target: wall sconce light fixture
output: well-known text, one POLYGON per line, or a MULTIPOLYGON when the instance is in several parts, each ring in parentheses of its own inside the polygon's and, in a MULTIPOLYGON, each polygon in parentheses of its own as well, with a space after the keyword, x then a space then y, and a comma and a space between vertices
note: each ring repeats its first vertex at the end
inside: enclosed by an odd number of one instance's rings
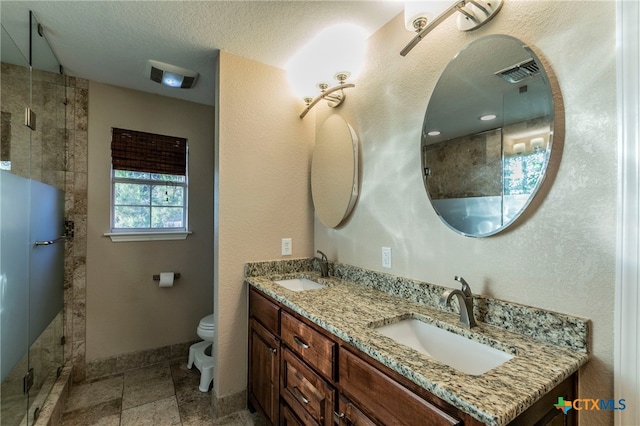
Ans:
POLYGON ((400 53, 402 56, 406 56, 426 35, 438 25, 456 12, 460 12, 457 19, 457 25, 459 30, 464 31, 470 31, 480 27, 490 20, 498 13, 502 6, 504 0, 455 0, 452 4, 448 2, 436 1, 424 1, 408 2, 405 6, 405 26, 410 30, 415 30, 417 34, 400 53))
POLYGON ((299 117, 303 118, 320 100, 326 100, 330 107, 338 107, 345 99, 344 89, 354 87, 353 83, 347 81, 347 79, 353 80, 361 69, 364 61, 367 33, 360 27, 349 24, 341 24, 327 28, 321 32, 299 51, 287 64, 287 76, 290 84, 295 93, 305 101, 306 107, 299 117), (331 81, 337 81, 337 85, 330 87, 331 81))

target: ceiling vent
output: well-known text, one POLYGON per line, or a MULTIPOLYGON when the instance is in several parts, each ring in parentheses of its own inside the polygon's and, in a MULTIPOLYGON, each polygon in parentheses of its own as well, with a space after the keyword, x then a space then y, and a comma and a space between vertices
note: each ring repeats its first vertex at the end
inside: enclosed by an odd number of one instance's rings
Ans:
POLYGON ((193 71, 173 65, 153 60, 149 60, 147 63, 147 74, 151 80, 168 87, 177 88, 192 88, 195 84, 199 75, 197 72, 193 71))
POLYGON ((500 77, 511 83, 517 83, 529 77, 539 74, 540 70, 539 66, 534 59, 529 59, 531 60, 524 61, 502 70, 494 74, 500 77))

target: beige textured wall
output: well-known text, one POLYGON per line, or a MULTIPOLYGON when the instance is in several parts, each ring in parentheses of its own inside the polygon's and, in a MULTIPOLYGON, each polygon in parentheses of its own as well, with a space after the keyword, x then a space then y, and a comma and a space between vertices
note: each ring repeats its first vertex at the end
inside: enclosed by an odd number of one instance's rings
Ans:
POLYGON ((214 397, 223 398, 243 391, 246 387, 247 333, 247 290, 243 282, 244 262, 281 258, 281 238, 292 237, 293 258, 311 256, 313 247, 313 214, 310 192, 310 155, 314 131, 314 120, 310 117, 304 121, 298 117, 304 105, 290 92, 284 71, 222 51, 218 59, 218 83, 216 153, 216 265, 214 294, 216 322, 214 397))
POLYGON ((197 339, 196 328, 201 317, 213 312, 213 195, 214 111, 213 107, 140 92, 91 81, 89 89, 89 148, 87 248, 86 359, 90 361, 197 339), (111 126, 189 138, 189 227, 193 234, 183 241, 130 242, 115 243, 102 235, 110 229, 110 148, 111 126), (160 289, 151 276, 162 271, 173 271, 181 273, 181 277, 171 289, 160 289))
MULTIPOLYGON (((451 287, 455 286, 453 275, 463 275, 477 293, 592 319, 593 357, 580 375, 580 396, 588 398, 612 398, 616 196, 615 2, 605 1, 505 1, 502 11, 487 25, 471 33, 457 32, 454 19, 449 19, 431 33, 403 59, 398 53, 413 36, 403 28, 402 15, 390 22, 369 40, 366 69, 339 112, 349 120, 361 138, 363 191, 351 217, 340 230, 328 230, 315 221, 315 248, 322 250, 333 260, 451 287), (515 36, 534 48, 539 57, 551 66, 564 103, 565 139, 560 163, 546 193, 529 209, 526 220, 507 232, 483 240, 459 236, 442 224, 429 203, 420 175, 420 133, 428 100, 440 74, 456 52, 473 40, 493 32, 515 36), (393 266, 390 271, 381 267, 381 246, 393 248, 393 266)), ((581 425, 612 424, 611 412, 582 412, 581 425)))

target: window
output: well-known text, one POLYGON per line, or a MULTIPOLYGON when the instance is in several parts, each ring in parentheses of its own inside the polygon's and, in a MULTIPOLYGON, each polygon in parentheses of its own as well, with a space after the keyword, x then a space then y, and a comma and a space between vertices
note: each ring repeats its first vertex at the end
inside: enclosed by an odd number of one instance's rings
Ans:
POLYGON ((530 153, 507 157, 504 158, 504 194, 509 195, 532 194, 540 179, 543 174, 545 162, 545 151, 541 150, 530 153))
POLYGON ((187 232, 187 140, 183 138, 160 135, 117 128, 113 128, 111 148, 112 154, 111 227, 112 233, 130 233, 187 232))

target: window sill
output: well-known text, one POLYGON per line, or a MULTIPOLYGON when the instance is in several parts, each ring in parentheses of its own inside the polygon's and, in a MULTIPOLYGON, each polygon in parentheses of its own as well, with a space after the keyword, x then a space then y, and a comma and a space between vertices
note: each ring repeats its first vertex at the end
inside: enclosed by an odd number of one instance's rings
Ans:
POLYGON ((105 233, 104 236, 110 237, 112 242, 129 242, 152 241, 159 241, 182 240, 186 239, 192 232, 190 231, 181 231, 179 232, 129 232, 105 233))

